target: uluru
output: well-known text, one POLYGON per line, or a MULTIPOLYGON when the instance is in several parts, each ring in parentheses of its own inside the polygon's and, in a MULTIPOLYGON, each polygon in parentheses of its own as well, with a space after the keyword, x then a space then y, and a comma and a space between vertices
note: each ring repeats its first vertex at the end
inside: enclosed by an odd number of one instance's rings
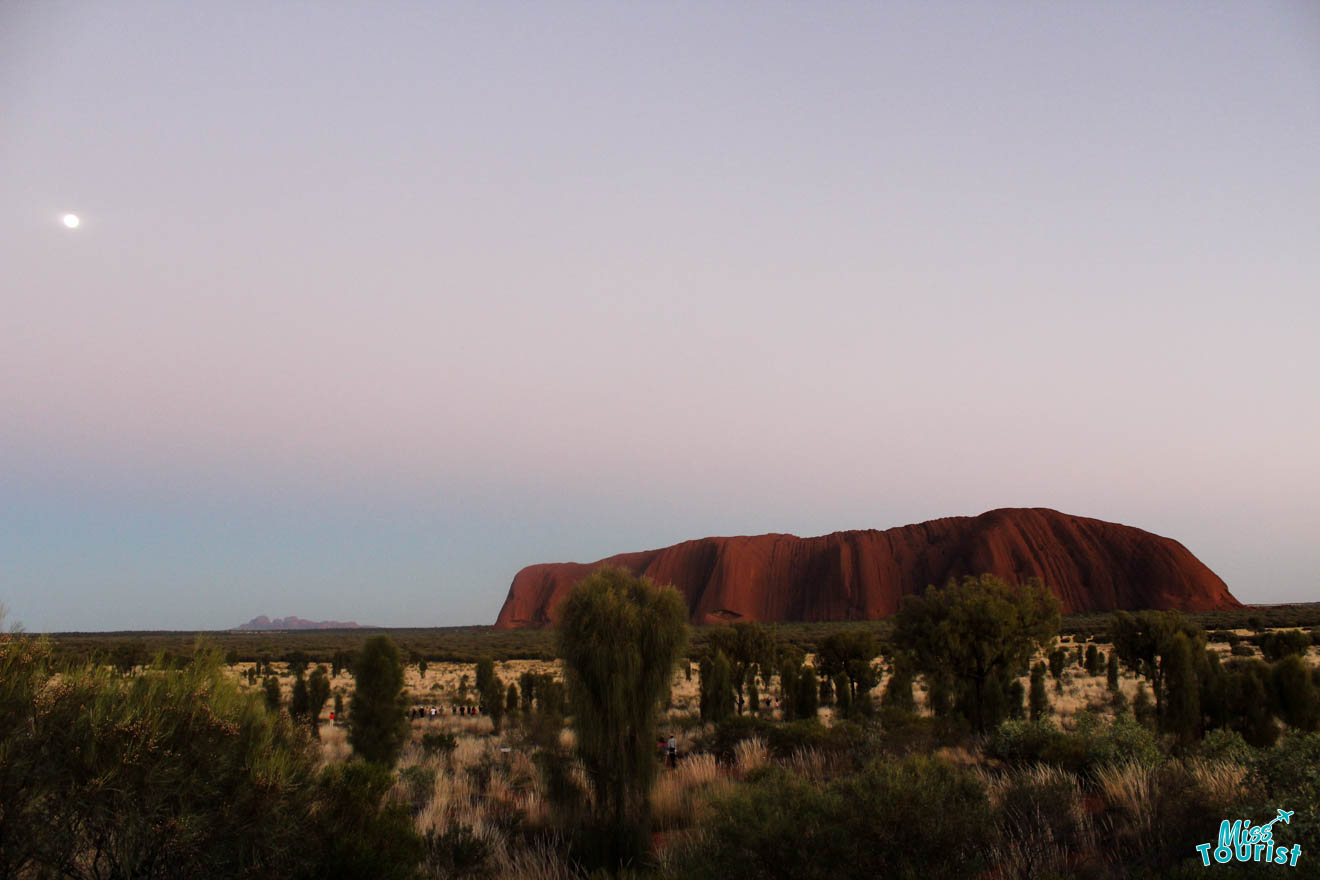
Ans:
POLYGON ((677 588, 686 598, 691 623, 872 620, 895 614, 902 598, 966 574, 992 573, 1014 583, 1038 576, 1061 600, 1064 614, 1145 609, 1215 610, 1241 607, 1222 579, 1177 541, 1130 526, 1038 508, 1004 508, 969 517, 949 517, 883 530, 854 530, 807 538, 784 534, 702 538, 655 550, 626 553, 589 563, 550 563, 527 566, 516 574, 495 625, 500 629, 539 628, 554 624, 557 605, 578 581, 603 565, 617 566, 677 588))

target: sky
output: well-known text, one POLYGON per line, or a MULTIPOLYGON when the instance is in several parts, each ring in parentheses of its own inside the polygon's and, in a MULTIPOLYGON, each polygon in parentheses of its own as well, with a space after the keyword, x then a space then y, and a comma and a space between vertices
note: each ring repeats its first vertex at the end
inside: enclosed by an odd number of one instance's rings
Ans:
POLYGON ((583 561, 703 536, 880 528, 1010 506, 1041 506, 1128 524, 1180 540, 1247 602, 1320 601, 1320 4, 1297 2, 527 3, 0 2, 0 600, 29 631, 228 628, 260 614, 416 627, 492 623, 515 572, 532 562, 583 561))

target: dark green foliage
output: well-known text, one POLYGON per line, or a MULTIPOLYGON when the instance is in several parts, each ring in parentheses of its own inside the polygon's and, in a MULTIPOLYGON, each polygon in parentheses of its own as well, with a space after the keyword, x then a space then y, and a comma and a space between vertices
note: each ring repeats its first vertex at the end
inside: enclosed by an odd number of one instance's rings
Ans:
POLYGON ((929 588, 924 597, 907 596, 894 622, 893 644, 911 656, 917 669, 928 675, 948 676, 957 683, 957 708, 978 732, 984 732, 1005 717, 1009 703, 1004 688, 1027 666, 1034 652, 1055 637, 1059 623, 1059 601, 1036 578, 1015 587, 989 574, 949 583, 943 590, 929 588))
POLYGON ((308 696, 308 721, 313 735, 319 738, 319 725, 320 715, 330 694, 331 686, 324 667, 318 665, 309 677, 307 686, 308 696))
POLYGON ((1123 612, 1116 613, 1111 634, 1114 650, 1125 667, 1150 681, 1154 695, 1155 715, 1163 724, 1165 687, 1164 677, 1166 664, 1163 659, 1174 647, 1176 636, 1181 633, 1188 642, 1188 650, 1194 659, 1204 654, 1206 638, 1203 630, 1176 611, 1143 611, 1134 615, 1123 612))
POLYGON ((826 676, 819 677, 819 705, 824 706, 832 706, 834 703, 834 689, 831 680, 826 676))
POLYGON ((687 635, 687 605, 679 593, 620 569, 601 568, 576 586, 559 607, 558 641, 577 738, 576 747, 593 789, 597 822, 602 836, 618 845, 595 850, 606 854, 609 868, 641 855, 629 849, 646 823, 650 785, 657 770, 653 738, 660 701, 668 691, 671 674, 685 647, 687 635))
POLYGON ((328 872, 325 876, 346 880, 413 880, 426 853, 425 843, 414 829, 407 804, 389 802, 386 796, 394 782, 391 772, 379 763, 353 762, 328 766, 317 781, 318 799, 324 806, 318 813, 319 847, 328 872))
POLYGON ((875 762, 862 772, 818 787, 775 770, 716 804, 705 844, 690 853, 680 870, 680 877, 725 879, 733 877, 812 879, 844 876, 930 879, 975 877, 984 866, 984 855, 992 834, 988 802, 982 782, 973 774, 936 759, 914 758, 898 763, 875 762))
POLYGON ((424 658, 417 662, 418 671, 420 677, 424 678, 429 667, 428 661, 424 658))
POLYGON ((486 694, 495 678, 494 664, 492 658, 488 657, 483 657, 477 661, 475 669, 475 682, 478 693, 482 695, 486 694))
POLYGON ((943 671, 931 672, 925 676, 927 687, 927 703, 935 717, 944 718, 952 714, 954 699, 954 683, 951 675, 943 671))
POLYGON ((425 863, 429 874, 434 877, 445 878, 480 878, 489 876, 493 869, 491 863, 493 854, 490 846, 485 839, 476 835, 468 825, 451 825, 442 833, 438 833, 433 829, 428 831, 425 841, 425 863))
POLYGON ((1135 719, 1142 726, 1150 729, 1154 728, 1156 721, 1156 710, 1151 700, 1149 691, 1144 681, 1139 680, 1132 706, 1135 719))
POLYGON ((536 692, 537 675, 529 671, 521 674, 519 678, 521 702, 521 710, 524 716, 530 714, 532 710, 536 692))
POLYGON ((403 683, 403 669, 397 647, 387 635, 367 638, 355 665, 355 687, 350 707, 348 740, 357 755, 366 760, 388 768, 393 767, 408 735, 409 727, 402 695, 403 683))
POLYGON ((1246 661, 1235 661, 1225 665, 1222 671, 1218 705, 1221 714, 1213 720, 1215 724, 1236 731, 1253 747, 1266 747, 1274 744, 1279 735, 1278 726, 1270 715, 1268 679, 1270 667, 1258 660, 1246 661))
POLYGON ((1165 711, 1162 721, 1162 728, 1185 744, 1199 737, 1201 730, 1200 689, 1193 643, 1184 632, 1176 632, 1162 652, 1160 663, 1162 668, 1166 695, 1165 711))
POLYGON ((755 667, 769 669, 773 664, 777 651, 776 641, 772 633, 758 623, 752 622, 739 622, 727 627, 720 627, 711 631, 707 640, 706 652, 712 655, 720 651, 727 657, 730 664, 730 680, 741 712, 746 687, 750 682, 755 667))
POLYGON ((267 676, 263 683, 263 690, 267 708, 273 711, 279 710, 282 703, 281 691, 278 679, 274 676, 267 676))
POLYGON ((506 689, 501 679, 495 674, 492 661, 484 658, 476 667, 477 686, 481 709, 491 718, 494 733, 500 733, 506 702, 506 689))
POLYGON ((784 720, 793 720, 798 717, 796 702, 798 685, 803 670, 800 660, 784 660, 781 665, 779 674, 782 709, 784 720))
POLYGON ((749 675, 747 685, 747 706, 749 711, 753 714, 758 714, 761 707, 760 698, 760 694, 755 675, 749 675))
POLYGON ((1106 664, 1107 687, 1110 692, 1117 692, 1119 689, 1119 668, 1117 654, 1115 651, 1110 651, 1106 664))
POLYGON ((1046 671, 1045 663, 1037 662, 1032 669, 1030 680, 1029 703, 1029 719, 1035 721, 1047 717, 1050 712, 1050 703, 1045 683, 1046 671))
POLYGON ((426 755, 437 756, 447 756, 453 752, 457 745, 457 739, 454 734, 441 732, 429 732, 424 734, 421 739, 421 747, 426 755))
POLYGON ((1236 644, 1231 647, 1230 652, 1231 656, 1238 657, 1255 657, 1255 651, 1249 645, 1243 644, 1236 644))
POLYGON ((913 681, 913 673, 911 661, 901 655, 895 655, 890 660, 890 677, 885 686, 881 699, 881 705, 886 708, 906 712, 915 712, 915 702, 912 689, 913 681))
POLYGON ((867 632, 854 630, 843 630, 831 634, 820 642, 815 660, 818 672, 834 681, 835 698, 842 713, 848 716, 870 714, 871 703, 870 692, 878 682, 872 663, 879 653, 879 645, 867 632))
POLYGON ((1274 664, 1270 672, 1269 689, 1271 711, 1281 720, 1292 727, 1305 732, 1315 732, 1320 724, 1320 696, 1312 679, 1312 671, 1299 655, 1290 653, 1274 664))
POLYGON ((802 669, 797 680, 796 692, 793 698, 793 706, 794 716, 799 719, 816 720, 817 716, 819 693, 824 684, 818 683, 814 667, 807 666, 802 669))
POLYGON ((1048 655, 1049 670, 1051 675, 1055 682, 1056 692, 1062 693, 1062 677, 1064 672, 1066 661, 1066 650, 1056 647, 1048 655))
POLYGON ((296 677, 300 677, 305 674, 310 659, 306 652, 299 649, 290 652, 285 658, 287 664, 288 672, 296 677))
MULTIPOLYGON (((324 819, 338 809, 333 795, 314 780, 316 755, 283 713, 266 709, 260 696, 242 693, 224 671, 220 655, 200 651, 181 669, 153 669, 128 681, 98 666, 55 669, 45 645, 21 639, 0 641, 0 843, 0 877, 314 877, 326 870, 322 858, 332 834, 324 819)), ((373 862, 387 864, 375 841, 368 841, 373 862)))
POLYGON ((1309 633, 1295 630, 1268 632, 1259 639, 1262 654, 1267 661, 1274 662, 1291 655, 1305 656, 1311 645, 1311 637, 1309 633))
POLYGON ((700 710, 702 720, 718 724, 735 712, 736 705, 732 676, 732 665, 722 651, 717 651, 712 660, 703 660, 699 666, 700 710))
POLYGON ((1273 748, 1258 751, 1250 770, 1250 780, 1258 793, 1258 800, 1242 815, 1268 816, 1279 807, 1294 811, 1292 821, 1285 827, 1275 826, 1275 839, 1281 843, 1300 844, 1305 854, 1303 860, 1320 852, 1320 733, 1304 733, 1291 732, 1273 748))
POLYGON ((1094 676, 1098 675, 1100 671, 1102 662, 1100 653, 1094 644, 1087 646, 1085 656, 1084 666, 1088 674, 1094 676))
POLYGON ((1020 722, 1004 722, 992 735, 986 745, 986 754, 1011 764, 1028 765, 1039 763, 1054 765, 1074 773, 1088 775, 1105 766, 1126 761, 1152 765, 1160 760, 1161 754, 1155 734, 1125 716, 1116 718, 1110 723, 1105 723, 1089 713, 1078 713, 1076 727, 1071 731, 1063 731, 1049 719, 1020 722))
POLYGON ((832 684, 835 695, 835 704, 838 714, 846 718, 853 717, 852 690, 849 680, 844 673, 839 673, 832 679, 832 684))
POLYGON ((505 707, 505 711, 511 720, 516 720, 519 710, 520 704, 519 691, 517 685, 511 682, 508 687, 506 694, 505 707))
POLYGON ((342 723, 343 719, 343 697, 341 693, 334 693, 333 708, 336 721, 342 723))
POLYGON ((301 670, 296 673, 295 681, 292 688, 289 706, 289 714, 296 721, 301 721, 305 722, 309 712, 309 700, 307 683, 301 670))

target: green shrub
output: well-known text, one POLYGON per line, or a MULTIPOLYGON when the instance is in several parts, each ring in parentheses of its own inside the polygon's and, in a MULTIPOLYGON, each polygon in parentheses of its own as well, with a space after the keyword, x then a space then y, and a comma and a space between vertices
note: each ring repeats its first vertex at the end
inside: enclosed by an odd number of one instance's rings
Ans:
POLYGON ((934 758, 914 758, 898 763, 873 762, 864 771, 818 787, 776 770, 768 771, 715 805, 704 844, 680 857, 678 876, 692 878, 754 877, 811 880, 845 876, 931 879, 975 876, 982 868, 992 832, 986 788, 975 774, 934 758))
POLYGON ((474 834, 471 828, 465 825, 451 825, 442 833, 437 833, 435 829, 428 830, 425 840, 425 864, 431 876, 447 878, 480 878, 489 876, 492 872, 492 851, 489 843, 474 834))
POLYGON ((1161 754, 1155 734, 1123 715, 1106 724, 1089 713, 1078 713, 1076 729, 1064 732, 1050 720, 1004 722, 992 735, 986 746, 986 755, 1017 765, 1040 763, 1057 766, 1075 774, 1092 775, 1098 768, 1125 761, 1153 764, 1160 760, 1161 754))

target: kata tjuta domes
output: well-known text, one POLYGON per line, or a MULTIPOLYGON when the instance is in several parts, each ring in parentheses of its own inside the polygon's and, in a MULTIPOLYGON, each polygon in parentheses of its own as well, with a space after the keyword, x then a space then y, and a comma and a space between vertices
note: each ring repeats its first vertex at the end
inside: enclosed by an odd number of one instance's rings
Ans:
POLYGON ((551 563, 528 566, 516 574, 495 625, 500 629, 537 628, 554 623, 557 604, 577 582, 602 565, 618 566, 678 588, 686 596, 692 624, 735 621, 829 621, 877 619, 896 613, 901 598, 962 575, 989 572, 1014 582, 1037 575, 1061 599, 1063 613, 1144 609, 1216 610, 1241 607, 1224 582, 1179 542, 1129 526, 1037 508, 1005 508, 970 517, 950 517, 884 530, 844 531, 807 539, 785 534, 697 539, 657 550, 621 554, 591 563, 551 563))

